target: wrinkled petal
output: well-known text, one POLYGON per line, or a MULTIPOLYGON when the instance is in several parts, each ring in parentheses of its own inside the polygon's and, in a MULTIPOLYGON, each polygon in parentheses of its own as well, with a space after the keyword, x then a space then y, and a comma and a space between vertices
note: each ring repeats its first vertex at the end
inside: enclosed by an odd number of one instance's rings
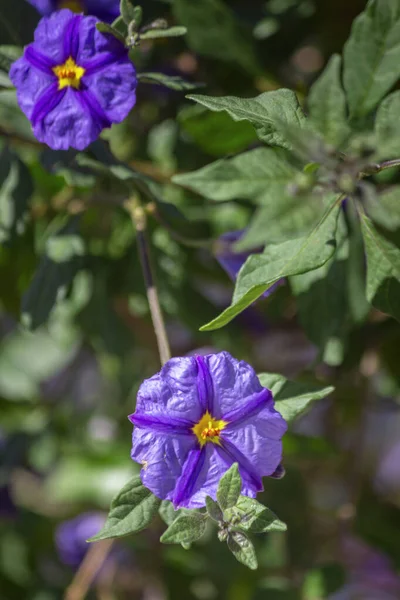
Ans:
POLYGON ((63 64, 68 57, 65 57, 64 43, 65 31, 71 20, 77 16, 71 11, 67 9, 63 9, 52 14, 40 20, 35 31, 34 38, 35 48, 44 55, 53 60, 57 64, 63 64))
POLYGON ((181 478, 177 484, 177 490, 172 500, 176 508, 180 507, 193 508, 199 508, 205 506, 205 499, 207 495, 215 499, 219 482, 222 476, 233 463, 233 459, 221 449, 217 449, 215 444, 210 443, 205 445, 201 450, 197 448, 188 458, 183 470, 181 478))
POLYGON ((87 19, 83 19, 82 15, 74 15, 68 22, 66 25, 63 36, 63 58, 62 63, 64 63, 67 59, 71 57, 75 60, 77 60, 80 44, 80 38, 79 36, 81 23, 87 19))
POLYGON ((30 64, 32 66, 39 70, 48 75, 53 75, 52 68, 57 65, 53 60, 42 54, 36 50, 32 43, 25 48, 24 57, 30 64))
POLYGON ((279 413, 273 407, 270 403, 254 414, 247 419, 234 424, 228 425, 221 434, 221 438, 239 450, 242 455, 245 456, 252 469, 261 477, 270 475, 274 473, 280 464, 282 457, 282 444, 281 439, 287 428, 287 424, 279 413))
POLYGON ((155 434, 150 431, 135 427, 133 432, 131 456, 134 461, 144 464, 141 473, 141 477, 143 484, 155 494, 158 498, 172 500, 177 480, 181 475, 183 466, 190 452, 195 446, 195 440, 193 436, 162 436, 155 434))
POLYGON ((86 69, 90 70, 90 65, 97 65, 108 64, 111 55, 114 58, 123 56, 127 57, 128 53, 122 44, 113 35, 101 33, 96 29, 96 24, 100 21, 91 15, 80 20, 78 33, 79 37, 79 46, 76 57, 77 62, 86 69))
POLYGON ((172 435, 192 435, 192 429, 193 425, 191 422, 184 419, 177 418, 173 418, 169 415, 161 415, 153 416, 146 414, 131 414, 128 418, 135 426, 172 435))
POLYGON ((233 424, 238 425, 243 421, 256 414, 268 403, 273 403, 273 399, 271 391, 264 388, 259 392, 247 397, 241 405, 237 406, 230 411, 224 414, 224 420, 228 422, 232 426, 233 424))
POLYGON ((30 119, 35 105, 37 101, 42 95, 45 90, 54 83, 54 79, 50 74, 46 74, 33 68, 29 62, 23 56, 16 61, 12 65, 9 73, 11 81, 17 89, 17 98, 19 106, 25 115, 30 119))
POLYGON ((98 122, 94 121, 90 112, 84 109, 79 99, 79 94, 70 88, 67 88, 64 96, 60 103, 39 122, 36 123, 33 128, 34 133, 38 140, 57 150, 65 150, 71 147, 81 150, 85 148, 99 136, 101 128, 98 122))
POLYGON ((42 15, 47 16, 49 15, 56 10, 57 10, 57 4, 56 0, 28 0, 29 3, 36 8, 38 12, 42 15))
POLYGON ((137 84, 135 69, 127 56, 125 58, 105 68, 90 75, 85 75, 83 80, 90 90, 91 94, 96 98, 103 111, 112 122, 118 123, 124 120, 137 101, 135 92, 137 84))

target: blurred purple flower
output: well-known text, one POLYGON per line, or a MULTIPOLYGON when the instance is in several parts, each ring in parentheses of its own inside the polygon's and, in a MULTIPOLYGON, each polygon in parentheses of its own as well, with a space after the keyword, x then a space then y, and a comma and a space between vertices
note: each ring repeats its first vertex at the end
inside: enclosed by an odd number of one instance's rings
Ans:
MULTIPOLYGON (((215 254, 216 259, 229 276, 232 281, 236 281, 239 271, 251 254, 258 254, 262 252, 262 249, 257 249, 252 251, 242 252, 235 252, 233 249, 234 244, 239 241, 246 231, 243 229, 241 230, 227 232, 219 237, 215 254)), ((274 284, 264 293, 262 297, 268 297, 276 290, 278 286, 284 284, 284 279, 281 279, 274 284)))
POLYGON ((195 508, 204 506, 206 495, 216 498, 216 492, 220 478, 233 463, 237 461, 242 479, 242 494, 253 497, 263 489, 262 477, 274 474, 282 460, 282 444, 281 439, 287 428, 286 422, 274 408, 274 401, 270 391, 262 387, 254 370, 246 362, 236 360, 227 352, 202 356, 174 358, 168 361, 157 375, 143 382, 138 393, 136 412, 129 417, 134 426, 131 457, 143 465, 141 473, 143 484, 160 498, 171 500, 175 507, 195 508))
POLYGON ((71 147, 82 150, 97 139, 102 130, 124 120, 136 102, 135 93, 137 82, 135 69, 123 44, 109 34, 104 34, 96 30, 97 18, 74 14, 66 8, 40 20, 35 32, 34 42, 25 47, 24 55, 12 64, 9 75, 16 88, 19 106, 31 122, 36 138, 54 149, 65 150, 71 147))
POLYGON ((0 488, 0 518, 9 518, 14 517, 17 513, 17 509, 11 497, 10 493, 10 489, 8 485, 2 485, 0 488))
POLYGON ((46 16, 60 9, 66 8, 76 13, 84 13, 90 15, 92 15, 105 22, 110 23, 119 16, 119 0, 28 0, 28 2, 36 8, 41 15, 46 16))
POLYGON ((343 560, 349 572, 349 576, 348 581, 342 589, 329 597, 329 600, 352 600, 356 599, 369 600, 398 600, 400 597, 400 578, 395 572, 389 560, 385 555, 366 545, 360 540, 353 538, 347 538, 344 542, 342 549, 343 560))
POLYGON ((73 567, 78 567, 82 561, 89 547, 87 540, 99 532, 103 526, 105 521, 105 514, 97 512, 88 512, 80 515, 59 525, 56 531, 56 545, 59 556, 62 562, 73 567))

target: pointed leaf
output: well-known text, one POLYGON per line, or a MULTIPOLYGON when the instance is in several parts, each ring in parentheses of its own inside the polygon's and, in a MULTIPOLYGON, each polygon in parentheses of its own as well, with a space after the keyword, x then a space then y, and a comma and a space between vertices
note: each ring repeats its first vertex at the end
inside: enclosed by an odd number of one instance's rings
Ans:
POLYGON ((366 215, 362 215, 361 222, 367 260, 367 298, 375 307, 400 321, 400 249, 391 241, 383 236, 374 226, 372 222, 366 215))
POLYGON ((229 549, 238 561, 252 570, 256 570, 258 567, 257 559, 254 547, 247 535, 242 532, 232 532, 228 537, 227 544, 229 549))
POLYGON ((298 415, 302 414, 311 402, 321 399, 325 397, 335 390, 333 386, 323 386, 320 384, 312 382, 296 382, 288 380, 282 375, 269 373, 262 373, 258 375, 261 385, 271 390, 275 401, 275 408, 283 417, 288 422, 294 420, 298 415))
POLYGON ((311 88, 308 99, 308 105, 311 119, 317 129, 324 137, 324 139, 335 147, 338 147, 346 138, 350 131, 347 124, 346 107, 346 98, 341 83, 341 57, 338 55, 333 55, 323 72, 311 88))
POLYGON ((219 483, 217 494, 217 500, 222 510, 233 507, 236 503, 239 497, 241 491, 242 483, 238 468, 238 464, 234 463, 222 477, 219 483))
POLYGON ((29 170, 16 154, 9 150, 6 146, 0 154, 0 244, 9 244, 19 235, 25 231, 26 223, 29 218, 29 201, 34 190, 32 181, 29 170))
MULTIPOLYGON (((134 3, 129 0, 121 0, 120 3, 120 13, 125 23, 128 25, 134 20, 137 15, 135 11, 135 8, 133 4, 134 3)), ((140 26, 140 22, 136 24, 140 26)))
POLYGON ((106 33, 111 35, 117 39, 122 43, 126 43, 123 35, 109 24, 101 22, 97 23, 96 24, 96 29, 102 33, 106 33))
POLYGON ((23 52, 23 48, 18 46, 8 45, 0 45, 0 68, 8 73, 13 62, 22 56, 23 52))
POLYGON ((218 522, 222 522, 224 519, 224 515, 222 511, 217 502, 214 501, 211 497, 207 496, 206 499, 206 506, 208 514, 214 521, 218 522))
POLYGON ((172 502, 164 499, 161 503, 159 510, 159 513, 162 519, 167 525, 171 525, 182 513, 182 509, 175 510, 172 502))
POLYGON ((379 106, 377 111, 375 125, 377 152, 377 159, 388 158, 395 158, 400 152, 400 91, 398 90, 386 97, 379 106))
POLYGON ((253 255, 248 259, 240 271, 236 283, 235 290, 231 306, 224 311, 221 315, 201 328, 201 330, 211 330, 221 327, 230 321, 258 298, 276 282, 282 278, 310 271, 323 265, 335 252, 336 244, 335 235, 340 207, 335 202, 328 210, 315 228, 309 235, 277 244, 273 244, 266 247, 263 254, 253 255))
POLYGON ((145 529, 152 521, 160 506, 161 501, 152 494, 148 489, 143 486, 139 475, 132 478, 122 489, 113 500, 111 504, 110 511, 105 524, 100 533, 90 539, 90 541, 96 541, 104 539, 122 537, 145 529))
POLYGON ((350 37, 344 48, 344 83, 351 117, 362 117, 368 114, 397 81, 400 75, 400 3, 396 0, 370 0, 365 11, 356 18, 353 24, 350 37))
POLYGON ((195 89, 203 86, 203 84, 189 82, 178 76, 169 76, 162 73, 144 72, 138 74, 138 79, 145 83, 150 83, 164 86, 170 89, 178 91, 186 91, 195 89))
POLYGON ((153 39, 173 37, 177 37, 182 36, 187 34, 187 28, 182 26, 173 26, 175 27, 170 27, 159 29, 150 29, 140 34, 140 39, 153 39))
POLYGON ((247 120, 255 127, 258 137, 269 145, 275 145, 291 149, 291 145, 286 139, 279 127, 280 122, 298 125, 303 128, 306 124, 305 116, 300 106, 295 93, 291 90, 281 89, 276 91, 266 92, 254 98, 240 98, 231 96, 219 97, 192 95, 188 97, 209 109, 215 111, 226 111, 236 121, 247 120))
POLYGON ((256 500, 245 496, 240 496, 235 508, 235 512, 241 517, 241 521, 238 526, 242 529, 256 533, 262 533, 274 531, 286 531, 287 527, 285 523, 279 520, 279 518, 269 509, 256 500))
POLYGON ((193 511, 187 511, 172 523, 160 538, 160 542, 169 544, 171 543, 190 544, 203 536, 206 529, 207 515, 193 511))

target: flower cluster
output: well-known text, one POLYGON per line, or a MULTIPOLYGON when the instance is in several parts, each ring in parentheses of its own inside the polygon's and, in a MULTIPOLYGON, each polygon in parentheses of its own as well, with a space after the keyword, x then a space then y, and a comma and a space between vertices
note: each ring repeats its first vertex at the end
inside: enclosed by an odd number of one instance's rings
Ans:
POLYGON ((227 352, 202 356, 172 358, 158 374, 145 381, 139 389, 136 412, 129 417, 134 426, 131 457, 143 466, 141 473, 143 484, 160 498, 171 500, 175 507, 197 508, 204 506, 207 494, 215 499, 220 478, 233 463, 237 462, 242 480, 242 494, 253 497, 263 489, 262 477, 274 475, 280 465, 282 454, 281 438, 286 430, 286 422, 275 409, 271 391, 262 387, 252 367, 245 362, 236 360, 227 352))
POLYGON ((25 48, 24 55, 13 64, 10 71, 10 77, 17 90, 17 99, 22 110, 31 122, 35 136, 52 148, 65 150, 71 147, 81 150, 97 139, 101 131, 115 123, 123 121, 135 104, 137 79, 135 69, 129 58, 127 49, 111 35, 98 32, 96 28, 97 19, 91 16, 85 17, 64 9, 42 19, 36 29, 34 41, 25 48))

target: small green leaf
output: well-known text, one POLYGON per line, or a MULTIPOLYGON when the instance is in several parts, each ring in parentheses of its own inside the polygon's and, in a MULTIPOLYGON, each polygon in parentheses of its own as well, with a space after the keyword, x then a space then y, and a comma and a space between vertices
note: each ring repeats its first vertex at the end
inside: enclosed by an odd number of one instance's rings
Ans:
POLYGON ((341 57, 338 55, 333 55, 322 74, 311 88, 308 99, 308 104, 311 120, 317 129, 324 137, 324 139, 335 147, 339 147, 346 138, 350 131, 347 124, 346 105, 346 98, 341 83, 341 57))
POLYGON ((395 185, 382 191, 378 194, 374 185, 374 194, 372 198, 369 194, 365 200, 364 198, 365 209, 369 217, 377 224, 390 231, 395 231, 400 228, 400 185, 395 185))
POLYGON ((14 61, 21 57, 23 53, 23 48, 18 46, 8 45, 0 45, 0 68, 8 73, 10 68, 14 61))
POLYGON ((190 544, 203 536, 206 529, 207 515, 193 511, 185 511, 185 513, 178 517, 168 528, 161 537, 160 542, 169 544, 172 543, 190 544))
POLYGON ((317 225, 309 235, 301 237, 278 244, 271 244, 266 247, 263 254, 252 255, 241 269, 237 279, 231 306, 212 321, 201 328, 202 331, 215 329, 223 326, 229 322, 258 298, 276 282, 281 278, 310 271, 324 265, 336 250, 336 228, 340 207, 336 201, 328 209, 317 225))
POLYGON ((182 513, 182 509, 175 510, 172 502, 164 499, 161 503, 159 510, 159 513, 164 522, 168 525, 171 525, 182 513))
POLYGON ((343 55, 344 63, 344 83, 351 117, 362 117, 368 114, 397 81, 400 75, 400 3, 396 0, 370 0, 365 11, 356 18, 353 24, 350 37, 345 46, 343 55))
POLYGON ((241 491, 242 483, 238 468, 238 463, 234 463, 222 477, 219 483, 217 494, 217 500, 222 510, 233 507, 236 503, 239 497, 241 491))
POLYGON ((383 236, 374 226, 370 219, 365 214, 361 214, 361 224, 364 241, 367 260, 367 280, 366 289, 367 299, 377 308, 383 312, 388 314, 400 321, 400 249, 391 241, 383 236))
POLYGON ((375 125, 377 153, 377 159, 392 158, 396 157, 400 151, 400 91, 398 90, 386 97, 379 106, 377 111, 375 125))
POLYGON ((255 127, 258 137, 269 145, 275 145, 291 149, 291 144, 286 138, 280 127, 280 123, 293 124, 303 128, 306 124, 306 118, 300 106, 296 95, 292 90, 282 89, 274 91, 265 92, 254 98, 240 98, 231 96, 221 97, 216 97, 197 95, 187 97, 213 111, 225 111, 236 121, 247 120, 255 127))
POLYGON ((229 534, 227 542, 228 547, 238 561, 252 570, 256 570, 258 567, 257 559, 254 547, 247 535, 242 532, 233 532, 229 534))
POLYGON ((96 24, 96 29, 102 33, 110 34, 121 42, 121 43, 125 43, 125 40, 123 35, 117 30, 107 23, 100 22, 96 24))
MULTIPOLYGON (((128 25, 138 16, 136 12, 135 13, 135 8, 133 4, 134 3, 129 0, 120 0, 120 13, 125 23, 128 25)), ((140 22, 136 24, 140 26, 140 22)))
POLYGON ((214 521, 218 522, 222 522, 224 519, 224 515, 222 511, 217 502, 214 501, 211 497, 207 496, 206 499, 206 506, 208 514, 214 521))
POLYGON ((143 72, 138 74, 138 79, 144 83, 148 83, 153 84, 162 85, 170 89, 177 91, 186 91, 195 89, 203 86, 203 84, 189 82, 178 76, 169 76, 162 73, 147 72, 143 72))
POLYGON ((279 520, 277 516, 268 508, 263 505, 256 500, 245 496, 240 496, 234 510, 240 515, 242 520, 238 526, 241 529, 255 533, 264 533, 274 531, 286 531, 287 527, 286 524, 279 520))
POLYGON ((260 196, 260 202, 267 203, 269 199, 276 204, 277 197, 283 194, 287 186, 293 179, 298 171, 288 163, 287 152, 281 149, 273 148, 257 148, 232 158, 222 159, 193 172, 172 177, 173 182, 188 188, 212 200, 221 201, 244 198, 255 199, 260 196))
POLYGON ((161 501, 157 498, 146 488, 142 485, 139 474, 132 478, 122 489, 112 501, 109 514, 106 522, 102 530, 88 541, 96 541, 111 538, 117 538, 141 531, 147 527, 152 521, 160 506, 161 501))
POLYGON ((170 27, 158 29, 150 29, 140 34, 140 39, 153 39, 175 37, 179 37, 187 34, 187 28, 182 26, 173 26, 175 27, 170 27))
POLYGON ((323 386, 317 383, 296 382, 288 380, 283 375, 268 373, 261 373, 258 376, 263 387, 270 389, 274 397, 275 403, 275 407, 288 423, 304 412, 311 402, 321 399, 325 397, 334 391, 334 387, 330 386, 323 386))
POLYGON ((0 244, 9 244, 18 236, 25 232, 26 223, 29 218, 29 200, 34 191, 32 179, 29 170, 16 154, 5 147, 0 154, 0 244))

